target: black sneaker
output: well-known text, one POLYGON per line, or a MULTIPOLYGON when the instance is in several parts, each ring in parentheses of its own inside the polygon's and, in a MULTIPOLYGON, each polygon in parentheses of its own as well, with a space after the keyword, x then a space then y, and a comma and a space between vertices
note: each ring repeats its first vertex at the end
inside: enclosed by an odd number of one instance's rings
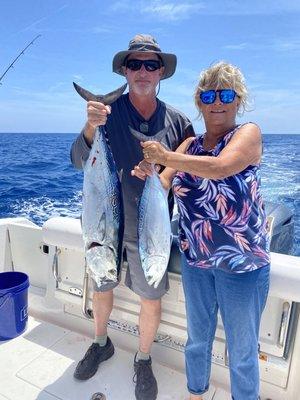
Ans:
POLYGON ((114 347, 110 339, 108 337, 107 340, 106 346, 102 347, 97 343, 93 343, 89 348, 83 358, 78 364, 73 375, 75 379, 82 380, 86 380, 92 377, 96 373, 100 363, 104 361, 109 359, 114 353, 114 347))
POLYGON ((158 392, 157 382, 154 376, 152 369, 152 362, 151 357, 147 360, 136 360, 137 352, 134 359, 134 368, 135 374, 133 378, 134 383, 136 383, 135 394, 136 400, 156 400, 158 392))

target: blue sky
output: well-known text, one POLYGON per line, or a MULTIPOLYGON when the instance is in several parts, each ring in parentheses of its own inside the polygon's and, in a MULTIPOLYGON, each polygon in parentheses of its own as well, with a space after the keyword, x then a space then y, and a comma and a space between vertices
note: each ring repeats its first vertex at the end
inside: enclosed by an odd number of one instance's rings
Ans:
POLYGON ((0 17, 0 76, 22 48, 38 34, 42 35, 26 52, 4 78, 0 87, 0 132, 78 132, 85 122, 85 102, 73 91, 72 80, 97 93, 105 93, 121 85, 125 79, 111 72, 111 61, 116 52, 127 49, 129 40, 137 33, 149 33, 156 37, 163 51, 176 53, 178 60, 176 75, 161 84, 160 98, 185 112, 193 121, 196 131, 200 133, 203 129, 203 123, 197 119, 192 96, 200 71, 216 60, 226 60, 239 66, 244 73, 251 95, 253 111, 245 114, 241 121, 255 121, 259 123, 264 133, 300 133, 299 121, 300 105, 300 2, 296 0, 262 0, 242 1, 228 0, 184 1, 164 0, 107 1, 93 0, 50 0, 1 0, 0 17))

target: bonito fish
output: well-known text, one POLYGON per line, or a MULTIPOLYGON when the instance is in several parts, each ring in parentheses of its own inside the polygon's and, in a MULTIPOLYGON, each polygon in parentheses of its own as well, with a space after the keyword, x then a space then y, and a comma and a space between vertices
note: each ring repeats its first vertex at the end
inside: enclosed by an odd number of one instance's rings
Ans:
MULTIPOLYGON (((153 172, 152 176, 146 178, 145 184, 139 204, 138 215, 138 241, 140 258, 145 277, 149 285, 153 285, 157 288, 167 268, 169 260, 170 254, 172 237, 168 201, 168 192, 163 188, 158 174, 155 170, 154 165, 152 165, 153 172)), ((140 141, 154 140, 159 141, 166 135, 168 128, 166 128, 155 135, 150 137, 143 134, 129 127, 132 134, 140 141)))
MULTIPOLYGON (((122 255, 122 244, 124 228, 124 216, 121 186, 116 166, 110 149, 106 140, 104 127, 99 127, 96 131, 93 144, 90 152, 89 157, 84 166, 83 199, 82 226, 83 237, 85 248, 85 254, 88 270, 98 286, 106 282, 113 281, 117 281, 119 271, 121 267, 122 255)), ((75 90, 87 101, 98 101, 108 105, 112 104, 125 90, 126 85, 106 95, 95 95, 82 88, 74 83, 75 90)))

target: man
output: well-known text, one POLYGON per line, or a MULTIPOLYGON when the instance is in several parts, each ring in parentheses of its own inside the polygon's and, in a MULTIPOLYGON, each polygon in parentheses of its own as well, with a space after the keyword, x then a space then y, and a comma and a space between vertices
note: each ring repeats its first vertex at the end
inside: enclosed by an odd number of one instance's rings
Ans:
MULTIPOLYGON (((157 383, 152 371, 150 352, 161 318, 161 298, 169 288, 167 272, 156 289, 147 283, 141 266, 137 244, 137 203, 142 193, 144 182, 132 176, 130 172, 135 165, 139 165, 135 173, 143 177, 149 174, 149 163, 139 161, 143 158, 139 142, 129 130, 129 126, 149 136, 153 136, 166 127, 170 128, 162 141, 170 148, 174 150, 189 136, 194 136, 194 131, 191 123, 183 114, 156 98, 156 88, 160 81, 173 75, 176 68, 176 58, 174 54, 163 53, 153 36, 138 34, 130 41, 128 50, 119 52, 113 58, 113 71, 126 77, 130 93, 121 96, 111 107, 90 100, 87 104, 87 122, 82 132, 72 146, 71 159, 75 167, 82 168, 82 162, 87 160, 96 129, 100 125, 104 125, 118 171, 122 171, 122 186, 125 218, 124 245, 128 263, 128 269, 126 273, 125 284, 140 297, 141 303, 139 321, 140 343, 134 361, 135 379, 136 383, 135 394, 137 400, 155 400, 158 392, 157 383)), ((75 378, 82 380, 88 379, 95 374, 100 363, 113 355, 114 347, 107 335, 107 325, 113 305, 113 288, 117 286, 118 282, 101 285, 101 288, 94 284, 93 307, 95 326, 95 340, 77 367, 74 374, 75 378)))

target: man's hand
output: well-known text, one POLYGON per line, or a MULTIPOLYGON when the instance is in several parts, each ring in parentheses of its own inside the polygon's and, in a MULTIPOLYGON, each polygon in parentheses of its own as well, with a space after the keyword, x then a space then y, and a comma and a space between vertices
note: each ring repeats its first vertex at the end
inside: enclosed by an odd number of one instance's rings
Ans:
MULTIPOLYGON (((152 165, 145 160, 142 160, 138 165, 134 167, 135 168, 131 171, 131 175, 143 180, 144 180, 148 177, 146 176, 151 176, 153 173, 152 165)), ((155 165, 155 169, 158 173, 160 169, 160 167, 159 165, 155 165)))
POLYGON ((95 132, 97 127, 100 126, 105 125, 107 120, 107 115, 111 113, 111 107, 102 103, 93 101, 87 101, 87 122, 84 130, 84 134, 85 138, 90 145, 93 143, 95 132))
POLYGON ((88 101, 87 104, 87 121, 89 125, 95 129, 99 126, 107 124, 106 123, 107 119, 107 115, 111 113, 111 107, 102 103, 93 101, 88 101))

